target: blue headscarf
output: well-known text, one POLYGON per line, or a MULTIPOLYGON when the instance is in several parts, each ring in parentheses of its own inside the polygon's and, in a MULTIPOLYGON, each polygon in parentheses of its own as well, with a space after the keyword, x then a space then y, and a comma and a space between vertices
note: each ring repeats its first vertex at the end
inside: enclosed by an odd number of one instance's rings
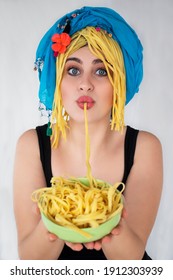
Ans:
POLYGON ((56 33, 61 34, 68 25, 69 28, 68 33, 70 36, 82 29, 88 26, 97 27, 107 31, 119 45, 123 54, 126 73, 126 104, 133 98, 134 94, 138 92, 140 83, 141 83, 143 75, 143 66, 142 64, 143 56, 142 52, 143 48, 139 39, 135 32, 119 14, 110 8, 100 7, 83 7, 65 15, 57 21, 55 23, 48 31, 41 40, 36 53, 36 58, 35 65, 38 70, 40 83, 39 94, 40 102, 45 105, 46 110, 52 110, 52 106, 53 102, 56 83, 56 59, 51 47, 52 45, 51 37, 56 33))

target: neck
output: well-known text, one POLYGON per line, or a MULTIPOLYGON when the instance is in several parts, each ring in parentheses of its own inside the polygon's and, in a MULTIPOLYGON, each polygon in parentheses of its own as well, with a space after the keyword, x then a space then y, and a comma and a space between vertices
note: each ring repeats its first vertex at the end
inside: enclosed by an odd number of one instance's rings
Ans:
MULTIPOLYGON (((99 151, 107 142, 109 137, 112 132, 110 128, 110 124, 109 120, 99 121, 101 122, 88 123, 88 131, 90 142, 90 146, 91 154, 93 155, 99 151)), ((85 153, 86 141, 86 135, 85 124, 84 122, 80 123, 75 122, 71 120, 70 122, 69 120, 69 130, 67 130, 67 140, 64 145, 73 145, 73 147, 82 153, 85 153)), ((61 142, 62 144, 63 142, 63 138, 61 142)))

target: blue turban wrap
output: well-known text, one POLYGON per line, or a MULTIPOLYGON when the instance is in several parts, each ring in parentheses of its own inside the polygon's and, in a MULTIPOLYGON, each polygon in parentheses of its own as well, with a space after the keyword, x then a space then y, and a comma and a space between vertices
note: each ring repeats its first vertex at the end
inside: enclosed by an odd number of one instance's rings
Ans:
POLYGON ((143 48, 139 39, 135 32, 119 14, 110 8, 100 7, 83 7, 65 15, 56 22, 48 31, 41 40, 36 53, 36 58, 35 65, 38 70, 40 83, 39 94, 40 102, 45 105, 46 110, 52 110, 52 106, 53 102, 56 83, 56 59, 51 47, 52 45, 51 37, 56 33, 61 34, 69 22, 70 28, 68 33, 70 36, 78 31, 87 27, 87 26, 98 27, 112 34, 112 38, 118 42, 123 54, 126 73, 126 104, 133 98, 134 94, 138 92, 140 83, 141 83, 143 75, 143 66, 142 64, 143 56, 142 52, 143 48))

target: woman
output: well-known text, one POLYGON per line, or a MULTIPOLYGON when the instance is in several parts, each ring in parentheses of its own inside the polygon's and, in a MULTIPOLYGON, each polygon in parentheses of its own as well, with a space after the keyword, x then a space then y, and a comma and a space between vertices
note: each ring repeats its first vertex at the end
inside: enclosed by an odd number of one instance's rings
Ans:
POLYGON ((37 50, 36 68, 39 73, 40 83, 39 98, 50 116, 50 123, 25 132, 20 138, 17 145, 14 173, 14 207, 18 233, 19 255, 21 259, 151 259, 145 251, 146 244, 157 214, 162 188, 162 155, 160 141, 150 133, 136 130, 124 124, 124 107, 132 98, 138 90, 142 77, 142 46, 135 32, 118 13, 108 8, 85 7, 68 14, 58 20, 42 39, 37 50), (124 192, 125 208, 120 224, 108 235, 97 241, 83 244, 65 242, 47 231, 42 222, 39 212, 35 213, 36 207, 31 200, 31 193, 41 187, 49 187, 51 176, 71 176, 80 177, 86 175, 85 150, 84 103, 88 104, 87 109, 91 150, 90 160, 93 177, 101 179, 112 184, 118 181, 124 182, 126 187, 124 192))

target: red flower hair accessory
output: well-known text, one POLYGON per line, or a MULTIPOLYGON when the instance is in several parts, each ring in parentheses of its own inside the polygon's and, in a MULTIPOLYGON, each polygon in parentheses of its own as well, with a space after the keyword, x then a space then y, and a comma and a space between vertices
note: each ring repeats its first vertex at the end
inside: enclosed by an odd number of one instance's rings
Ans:
POLYGON ((54 34, 51 39, 54 44, 52 44, 52 50, 54 51, 54 55, 57 57, 59 53, 63 53, 65 52, 68 45, 70 44, 71 40, 70 36, 66 33, 62 33, 60 34, 54 34))

